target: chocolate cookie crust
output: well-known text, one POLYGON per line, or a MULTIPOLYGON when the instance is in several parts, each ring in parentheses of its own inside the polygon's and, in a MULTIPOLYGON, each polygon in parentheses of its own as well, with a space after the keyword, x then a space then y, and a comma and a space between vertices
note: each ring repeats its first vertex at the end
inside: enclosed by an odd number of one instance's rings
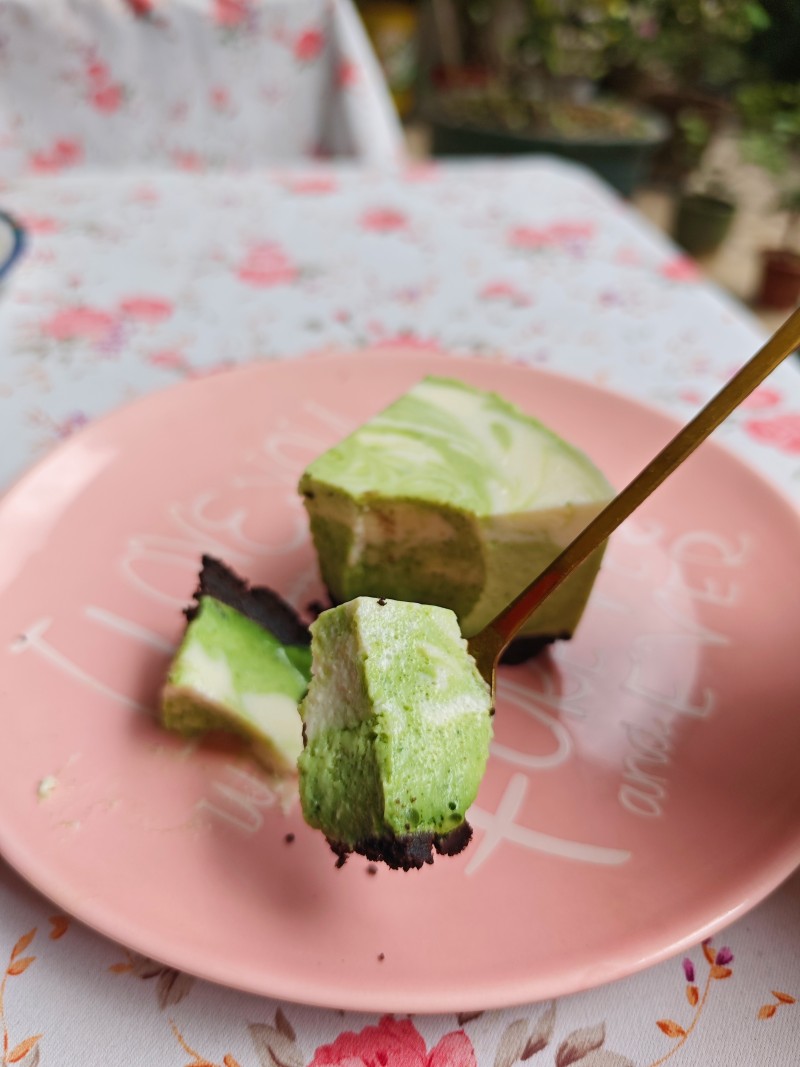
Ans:
POLYGON ((205 553, 202 557, 202 567, 199 577, 199 584, 194 594, 194 602, 183 611, 189 622, 196 617, 201 597, 209 596, 226 604, 266 629, 285 645, 310 645, 310 635, 307 628, 293 608, 276 593, 265 586, 251 586, 232 571, 225 563, 205 553))

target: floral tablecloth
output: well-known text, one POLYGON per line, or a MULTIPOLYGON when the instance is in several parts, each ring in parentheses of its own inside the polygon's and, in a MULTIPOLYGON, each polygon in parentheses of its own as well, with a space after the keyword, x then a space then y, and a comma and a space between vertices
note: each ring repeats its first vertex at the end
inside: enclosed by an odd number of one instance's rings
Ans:
MULTIPOLYGON (((299 359, 309 350, 414 345, 544 366, 635 396, 686 420, 756 348, 763 333, 750 315, 703 280, 695 266, 589 175, 564 163, 545 161, 419 166, 378 172, 345 165, 213 175, 150 172, 29 177, 4 186, 1 200, 29 230, 29 253, 8 282, 0 303, 0 486, 98 415, 143 393, 248 360, 299 359)), ((430 1065, 580 1064, 584 1067, 654 1067, 665 1062, 721 1067, 800 1063, 800 878, 796 875, 753 912, 687 955, 615 983, 549 1003, 467 1015, 379 1018, 280 1003, 218 988, 128 952, 73 922, 0 865, 0 1020, 6 1063, 202 1065, 300 1067, 305 1064, 430 1065)), ((719 435, 789 495, 800 501, 800 372, 786 363, 736 413, 719 435)))
POLYGON ((29 171, 43 173, 92 166, 114 169, 146 164, 187 170, 245 166, 334 154, 381 162, 395 158, 403 151, 400 127, 381 73, 352 0, 51 0, 0 0, 0 176, 29 171))

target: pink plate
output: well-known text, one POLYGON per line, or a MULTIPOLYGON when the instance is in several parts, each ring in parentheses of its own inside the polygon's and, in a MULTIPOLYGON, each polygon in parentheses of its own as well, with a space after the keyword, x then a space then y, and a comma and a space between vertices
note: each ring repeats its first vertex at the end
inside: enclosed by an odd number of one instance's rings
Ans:
POLYGON ((619 486, 674 433, 675 424, 651 410, 584 384, 521 367, 405 348, 250 366, 155 394, 80 433, 25 476, 0 504, 0 668, 3 726, 0 754, 0 848, 13 866, 52 900, 99 931, 165 963, 230 986, 286 999, 358 1010, 436 1012, 494 1007, 559 995, 623 976, 681 950, 742 914, 779 883, 800 860, 800 714, 800 523, 789 503, 719 446, 706 445, 615 535, 579 635, 532 664, 502 670, 493 757, 471 818, 476 836, 466 853, 415 873, 371 872, 358 856, 338 871, 323 838, 303 825, 296 803, 237 751, 189 745, 161 731, 150 714, 203 551, 217 554, 250 578, 274 586, 301 608, 322 594, 295 485, 304 464, 427 373, 448 374, 499 391, 588 451, 619 486))

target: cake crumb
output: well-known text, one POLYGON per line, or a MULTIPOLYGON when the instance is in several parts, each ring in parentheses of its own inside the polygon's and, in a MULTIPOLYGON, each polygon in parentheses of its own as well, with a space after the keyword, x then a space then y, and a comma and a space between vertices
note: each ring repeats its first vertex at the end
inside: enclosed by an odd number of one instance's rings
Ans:
POLYGON ((379 962, 383 962, 385 958, 385 954, 382 952, 380 953, 379 953, 377 958, 379 962))
POLYGON ((52 775, 48 775, 39 782, 37 789, 37 795, 40 801, 48 798, 58 786, 58 781, 56 777, 52 775))
POLYGON ((379 598, 377 602, 379 606, 385 606, 387 602, 385 598, 381 597, 382 598, 379 598))
POLYGON ((378 867, 374 864, 368 864, 366 868, 366 873, 370 876, 375 876, 378 872, 378 867))
POLYGON ((290 832, 285 835, 284 840, 286 844, 290 844, 294 842, 295 838, 295 833, 290 832))

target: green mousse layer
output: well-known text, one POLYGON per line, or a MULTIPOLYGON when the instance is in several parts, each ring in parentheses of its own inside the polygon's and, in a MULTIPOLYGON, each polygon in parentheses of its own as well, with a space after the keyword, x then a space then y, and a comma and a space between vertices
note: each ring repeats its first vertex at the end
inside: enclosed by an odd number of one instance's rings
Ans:
POLYGON ((323 831, 337 851, 364 851, 366 843, 387 842, 417 834, 445 835, 462 824, 484 774, 491 736, 491 694, 467 650, 454 613, 440 607, 362 597, 321 614, 312 627, 313 677, 301 709, 307 741, 298 763, 302 809, 307 823, 323 831))
POLYGON ((283 773, 294 771, 302 746, 302 726, 297 706, 306 691, 310 674, 311 653, 308 646, 285 646, 265 628, 227 604, 205 594, 200 599, 172 663, 162 695, 161 718, 166 727, 188 736, 219 730, 237 733, 253 742, 254 753, 271 769, 283 773))
MULTIPOLYGON (((448 607, 456 613, 465 637, 478 632, 550 562, 614 495, 606 479, 584 454, 501 397, 450 379, 429 377, 308 466, 300 482, 324 581, 335 600, 343 602, 358 596, 381 596, 448 607)), ((579 622, 603 554, 598 550, 530 618, 522 634, 543 637, 570 636, 579 622)))

